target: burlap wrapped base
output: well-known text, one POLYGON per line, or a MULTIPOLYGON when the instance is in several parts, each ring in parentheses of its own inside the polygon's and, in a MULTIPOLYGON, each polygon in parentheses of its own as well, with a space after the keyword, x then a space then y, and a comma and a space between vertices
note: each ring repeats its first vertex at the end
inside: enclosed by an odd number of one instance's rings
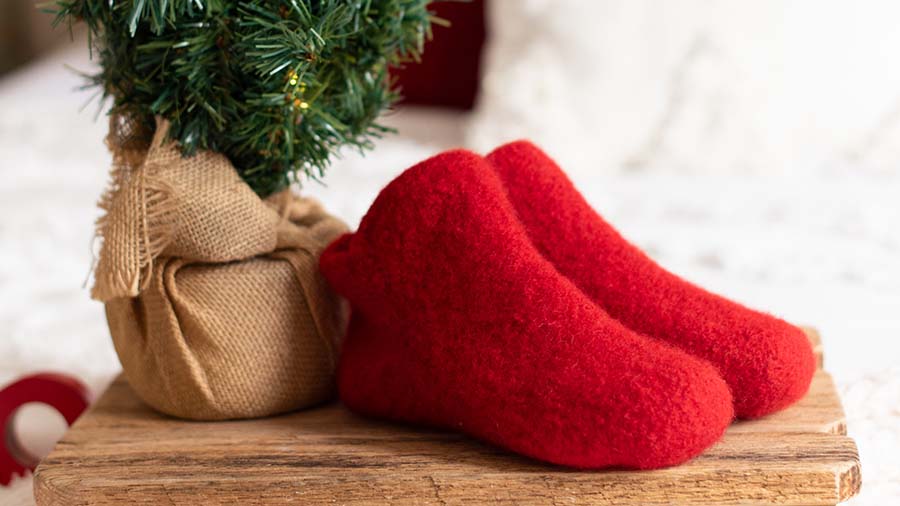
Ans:
POLYGON ((115 155, 113 185, 100 204, 107 212, 97 226, 103 242, 95 274, 94 297, 105 302, 110 331, 127 379, 140 398, 159 411, 183 418, 213 420, 264 416, 315 405, 333 396, 338 341, 346 325, 346 306, 328 287, 318 271, 318 254, 347 227, 311 200, 295 197, 286 191, 261 201, 223 156, 205 151, 185 159, 174 144, 164 142, 167 123, 160 121, 149 148, 136 147, 114 122, 109 141, 115 155))

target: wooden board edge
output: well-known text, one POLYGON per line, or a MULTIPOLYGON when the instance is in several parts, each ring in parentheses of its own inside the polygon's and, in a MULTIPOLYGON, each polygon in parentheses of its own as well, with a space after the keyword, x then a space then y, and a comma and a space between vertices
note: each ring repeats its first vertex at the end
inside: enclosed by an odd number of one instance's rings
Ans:
POLYGON ((837 486, 839 503, 845 502, 856 496, 860 493, 862 486, 862 472, 860 458, 859 460, 857 445, 853 439, 846 438, 852 443, 856 456, 847 469, 843 470, 837 474, 837 486))
POLYGON ((826 426, 823 431, 829 433, 840 436, 848 436, 848 429, 846 411, 843 405, 843 401, 840 396, 835 382, 832 375, 820 369, 816 374, 814 381, 826 382, 829 390, 833 392, 836 412, 836 419, 826 426))
POLYGON ((33 474, 33 492, 36 505, 45 506, 81 506, 87 504, 86 500, 77 497, 76 495, 79 488, 76 483, 65 482, 61 483, 54 479, 48 479, 48 472, 39 465, 33 474))

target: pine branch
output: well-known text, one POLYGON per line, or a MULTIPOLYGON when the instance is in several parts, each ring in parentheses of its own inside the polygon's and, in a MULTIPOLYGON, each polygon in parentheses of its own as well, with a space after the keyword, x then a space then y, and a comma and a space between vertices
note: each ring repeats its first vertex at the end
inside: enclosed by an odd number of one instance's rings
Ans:
POLYGON ((388 66, 419 58, 434 18, 427 8, 429 0, 55 0, 57 23, 83 21, 89 28, 102 70, 91 79, 112 102, 111 113, 127 115, 151 126, 155 114, 171 120, 170 138, 179 142, 186 156, 200 149, 212 149, 228 156, 249 185, 262 197, 283 188, 303 175, 320 178, 336 150, 345 144, 362 149, 371 148, 373 138, 389 131, 375 122, 379 113, 398 99, 387 72, 388 66))

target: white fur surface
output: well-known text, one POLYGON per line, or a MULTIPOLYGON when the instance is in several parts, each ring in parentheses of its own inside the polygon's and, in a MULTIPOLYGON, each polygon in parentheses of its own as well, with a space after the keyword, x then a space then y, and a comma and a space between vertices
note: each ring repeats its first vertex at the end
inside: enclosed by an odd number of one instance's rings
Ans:
MULTIPOLYGON (((900 177, 885 171, 866 171, 847 161, 825 170, 801 170, 773 175, 721 173, 679 173, 658 160, 637 174, 613 174, 597 168, 604 155, 601 147, 574 153, 551 147, 551 154, 576 160, 566 167, 591 202, 614 224, 666 266, 711 289, 797 322, 817 325, 823 333, 828 369, 834 373, 845 399, 851 432, 861 447, 865 488, 854 506, 887 504, 900 497, 900 471, 895 460, 900 451, 900 214, 900 177)), ((106 180, 109 158, 101 141, 106 131, 103 118, 92 122, 93 105, 81 114, 77 108, 88 96, 70 91, 80 81, 60 65, 63 61, 85 69, 84 54, 69 50, 0 82, 0 386, 24 373, 50 369, 76 374, 98 394, 119 369, 107 332, 101 305, 90 300, 82 285, 90 267, 95 202, 106 180)), ((330 209, 356 225, 380 188, 405 168, 438 151, 472 139, 467 116, 410 109, 387 118, 401 133, 381 141, 379 148, 363 157, 349 153, 331 168, 324 187, 310 185, 306 192, 319 196, 330 209)), ((0 491, 0 505, 33 505, 28 478, 0 491)), ((498 125, 512 120, 498 112, 498 125)), ((43 420, 30 420, 38 434, 43 420)))

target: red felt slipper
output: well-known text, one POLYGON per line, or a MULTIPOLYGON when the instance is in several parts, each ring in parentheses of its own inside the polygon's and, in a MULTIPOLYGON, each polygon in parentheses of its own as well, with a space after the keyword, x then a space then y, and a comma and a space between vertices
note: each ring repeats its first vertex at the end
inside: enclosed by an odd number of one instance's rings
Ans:
POLYGON ((760 417, 787 407, 805 395, 815 369, 815 360, 810 344, 801 329, 775 317, 752 310, 693 285, 666 271, 626 240, 591 208, 562 171, 546 154, 529 142, 521 141, 500 147, 487 157, 502 180, 508 195, 535 246, 560 271, 609 314, 637 332, 669 342, 714 364, 731 387, 736 415, 743 418, 760 417))
POLYGON ((339 395, 347 407, 361 414, 459 431, 518 453, 548 462, 583 468, 625 467, 646 469, 678 464, 696 456, 718 439, 733 419, 731 394, 713 366, 664 343, 638 335, 608 316, 540 255, 517 220, 498 177, 482 157, 465 151, 451 151, 427 160, 406 171, 383 189, 361 222, 358 232, 340 237, 321 255, 320 268, 332 286, 349 300, 353 311, 338 370, 339 395))

